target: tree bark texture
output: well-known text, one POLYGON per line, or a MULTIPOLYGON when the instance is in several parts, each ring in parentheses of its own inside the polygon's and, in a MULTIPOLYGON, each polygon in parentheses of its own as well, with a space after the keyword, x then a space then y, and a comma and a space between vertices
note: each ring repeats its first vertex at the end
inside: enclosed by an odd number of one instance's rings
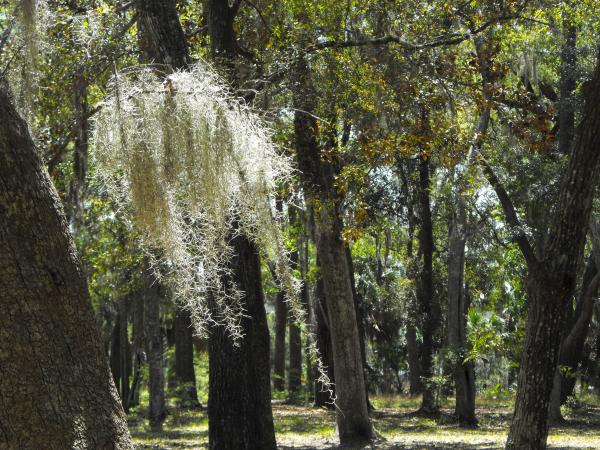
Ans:
POLYGON ((165 66, 161 69, 167 72, 185 69, 191 62, 184 33, 180 23, 175 0, 136 0, 136 6, 138 17, 138 40, 141 52, 141 58, 144 63, 156 64, 165 66))
POLYGON ((529 265, 528 295, 529 307, 526 334, 513 421, 507 442, 507 449, 545 449, 548 430, 548 405, 558 361, 560 340, 565 314, 573 292, 578 268, 582 258, 594 192, 598 179, 600 155, 600 63, 584 86, 585 104, 569 161, 565 170, 555 211, 550 225, 548 242, 541 251, 539 260, 529 265))
POLYGON ((0 449, 129 449, 133 448, 122 407, 112 378, 96 325, 85 280, 58 196, 29 135, 26 124, 18 115, 9 96, 0 89, 0 284, 0 338, 0 449))
MULTIPOLYGON (((235 276, 233 281, 245 294, 242 300, 247 314, 242 321, 244 337, 239 347, 234 347, 230 337, 219 326, 214 330, 209 340, 209 448, 226 450, 261 449, 267 450, 276 448, 271 402, 270 359, 270 341, 261 282, 260 262, 257 250, 247 237, 239 235, 232 229, 234 253, 231 267, 235 276)), ((226 71, 232 85, 237 86, 238 74, 235 69, 236 39, 233 22, 241 2, 231 2, 220 0, 205 0, 204 4, 211 44, 211 55, 217 66, 226 71)))
POLYGON ((331 346, 331 338, 328 319, 327 308, 322 280, 319 276, 316 287, 316 295, 314 301, 315 329, 316 327, 316 345, 319 355, 327 369, 327 375, 332 383, 334 383, 332 393, 320 382, 317 375, 314 386, 314 406, 319 407, 333 407, 333 399, 335 396, 335 380, 333 354, 331 346))
POLYGON ((373 436, 373 430, 369 419, 358 328, 350 275, 345 246, 341 233, 343 226, 341 214, 342 203, 333 184, 335 170, 330 162, 323 161, 318 140, 318 126, 313 114, 309 114, 315 107, 314 91, 311 86, 309 66, 301 59, 296 66, 297 85, 294 94, 295 117, 294 121, 296 150, 303 183, 306 190, 308 203, 319 203, 315 210, 315 220, 317 231, 317 240, 316 244, 328 313, 328 322, 330 327, 336 385, 336 415, 339 438, 342 444, 369 441, 373 436))
POLYGON ((260 265, 257 249, 245 236, 237 234, 231 241, 235 252, 230 265, 234 279, 227 281, 244 291, 243 304, 246 313, 241 321, 243 337, 237 347, 223 327, 216 327, 211 330, 209 341, 209 398, 208 402, 209 424, 209 448, 216 450, 242 450, 246 449, 267 450, 276 448, 274 428, 271 407, 270 366, 270 342, 262 289, 260 265))

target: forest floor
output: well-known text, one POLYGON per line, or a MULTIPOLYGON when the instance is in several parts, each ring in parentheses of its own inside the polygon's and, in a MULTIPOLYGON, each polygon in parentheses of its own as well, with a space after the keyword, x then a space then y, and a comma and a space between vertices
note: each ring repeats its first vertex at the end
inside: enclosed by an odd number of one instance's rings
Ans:
MULTIPOLYGON (((460 429, 452 418, 452 406, 446 401, 439 416, 427 418, 417 415, 418 400, 402 397, 377 397, 372 400, 376 410, 372 413, 374 426, 379 436, 377 442, 362 449, 502 449, 505 441, 513 403, 509 400, 480 401, 477 413, 480 422, 478 428, 470 430, 460 429)), ((274 401, 273 410, 278 446, 285 450, 332 449, 338 448, 335 432, 335 415, 333 411, 305 406, 294 406, 274 401)), ((207 449, 208 418, 205 410, 182 410, 172 407, 163 431, 159 433, 149 431, 142 409, 130 415, 130 428, 139 449, 207 449)), ((600 449, 600 405, 585 403, 565 411, 566 423, 551 429, 549 439, 549 449, 600 449)))

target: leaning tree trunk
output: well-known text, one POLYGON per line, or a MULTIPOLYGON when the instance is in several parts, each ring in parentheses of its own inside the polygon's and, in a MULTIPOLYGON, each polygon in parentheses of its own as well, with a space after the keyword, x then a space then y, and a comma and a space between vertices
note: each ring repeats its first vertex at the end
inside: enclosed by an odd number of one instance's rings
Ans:
POLYGON ((335 380, 333 356, 327 310, 327 306, 321 277, 319 277, 316 284, 316 293, 313 307, 315 319, 316 346, 319 356, 326 367, 329 380, 334 384, 330 387, 324 385, 319 378, 319 374, 317 374, 314 384, 314 406, 332 408, 335 395, 335 380))
POLYGON ((193 330, 189 311, 182 309, 178 309, 175 314, 174 321, 175 354, 174 375, 175 388, 178 394, 181 406, 186 407, 197 407, 201 405, 198 399, 194 363, 193 330))
POLYGON ((317 240, 316 244, 328 313, 328 321, 330 329, 336 387, 336 415, 339 438, 342 445, 368 441, 374 436, 368 412, 360 342, 349 268, 345 245, 341 234, 343 226, 341 213, 342 203, 332 182, 335 170, 332 164, 323 160, 318 140, 316 119, 312 113, 316 103, 310 77, 310 70, 305 60, 299 60, 296 66, 297 87, 294 93, 294 103, 296 110, 294 122, 297 156, 309 204, 318 202, 319 208, 315 208, 315 220, 317 231, 317 240))
POLYGON ((237 234, 231 241, 234 253, 230 266, 233 279, 226 282, 241 289, 245 294, 242 300, 245 313, 241 321, 241 325, 243 337, 237 347, 223 327, 216 327, 210 332, 209 343, 209 398, 208 402, 209 422, 209 448, 217 450, 239 450, 246 449, 267 450, 276 448, 275 438, 271 406, 271 395, 269 369, 270 362, 269 351, 270 343, 261 280, 261 272, 257 248, 245 236, 237 234))
POLYGON ((127 428, 127 424, 100 340, 85 280, 58 196, 29 135, 26 124, 18 115, 8 95, 0 89, 0 286, 0 405, 0 448, 36 449, 95 448, 128 449, 133 447, 127 428))
POLYGON ((574 289, 578 267, 582 259, 587 228, 592 207, 593 194, 597 184, 600 161, 600 90, 600 59, 591 80, 583 88, 586 99, 572 152, 562 181, 554 216, 550 224, 548 241, 540 253, 543 257, 539 260, 534 257, 529 246, 525 244, 522 235, 520 245, 528 262, 529 273, 527 290, 529 306, 525 343, 522 359, 514 416, 506 445, 507 449, 545 449, 548 430, 548 407, 555 372, 557 368, 560 341, 566 309, 574 289))
POLYGON ((473 426, 477 424, 475 413, 475 395, 474 368, 472 362, 464 362, 467 356, 466 335, 466 317, 468 309, 468 299, 464 279, 466 235, 466 214, 464 200, 457 194, 455 215, 454 213, 450 227, 448 250, 448 327, 447 332, 448 346, 451 351, 456 395, 455 414, 461 426, 473 426))

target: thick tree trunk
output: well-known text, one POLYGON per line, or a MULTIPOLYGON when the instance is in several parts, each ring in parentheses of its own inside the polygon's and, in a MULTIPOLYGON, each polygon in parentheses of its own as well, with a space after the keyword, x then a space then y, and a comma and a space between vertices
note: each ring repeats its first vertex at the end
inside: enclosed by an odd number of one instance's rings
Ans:
POLYGON ((420 411, 427 414, 437 412, 438 408, 436 394, 436 388, 432 380, 434 373, 433 361, 435 341, 437 336, 440 319, 440 312, 439 305, 435 297, 433 282, 433 253, 434 249, 433 232, 433 226, 431 216, 430 191, 430 166, 429 161, 426 157, 420 160, 419 169, 419 213, 420 219, 419 242, 419 248, 422 258, 422 262, 419 283, 419 308, 423 318, 423 326, 422 330, 423 340, 421 356, 421 373, 424 380, 422 401, 420 411))
POLYGON ((175 362, 174 369, 175 387, 182 407, 199 407, 200 403, 198 399, 194 363, 193 331, 191 319, 189 311, 182 309, 178 309, 175 314, 174 321, 175 353, 175 362))
POLYGON ((243 304, 246 313, 241 321, 243 337, 237 347, 222 326, 211 330, 209 341, 209 398, 208 402, 209 422, 209 448, 216 450, 242 450, 246 449, 267 450, 276 448, 275 438, 271 406, 270 369, 270 343, 261 282, 261 273, 257 249, 245 236, 237 235, 231 240, 235 251, 230 266, 234 279, 229 281, 244 291, 243 304))
POLYGON ((531 249, 521 240, 520 244, 529 265, 528 295, 529 307, 527 331, 523 353, 514 417, 506 445, 507 449, 545 449, 548 427, 548 406, 554 378, 557 367, 560 339, 563 329, 563 320, 574 289, 578 267, 581 263, 594 192, 598 179, 600 156, 600 132, 600 60, 591 79, 583 88, 586 100, 574 145, 561 185, 559 197, 549 230, 549 238, 541 253, 542 260, 533 260, 531 249))
POLYGON ((469 304, 464 278, 466 236, 466 214, 464 202, 457 194, 456 209, 450 225, 448 259, 448 314, 447 336, 448 344, 453 360, 453 368, 456 396, 455 413, 460 425, 469 427, 477 424, 475 413, 475 384, 473 362, 464 362, 468 352, 466 338, 466 322, 469 304))
POLYGON ((284 391, 285 387, 286 343, 287 308, 284 298, 284 292, 280 290, 276 295, 275 300, 275 340, 273 364, 273 389, 280 392, 284 391))
POLYGON ((0 286, 0 404, 0 447, 24 449, 108 448, 115 449, 129 449, 133 447, 127 428, 126 419, 113 382, 95 322, 85 280, 58 196, 29 135, 26 124, 18 115, 8 95, 0 89, 0 286))
POLYGON ((161 289, 160 285, 155 276, 153 270, 146 265, 144 277, 145 326, 146 346, 146 350, 149 372, 148 390, 149 388, 149 407, 148 414, 150 427, 154 430, 162 430, 162 426, 167 416, 167 412, 165 398, 165 384, 164 369, 165 365, 164 350, 164 341, 160 324, 160 309, 161 289))
MULTIPOLYGON (((234 253, 231 267, 235 278, 232 282, 236 283, 245 294, 242 300, 247 314, 242 321, 244 337, 239 347, 234 347, 230 337, 225 335, 222 327, 214 330, 209 341, 209 448, 222 450, 272 449, 276 447, 271 404, 270 363, 270 341, 261 282, 260 262, 257 250, 247 237, 232 233, 235 237, 232 241, 234 253)), ((233 23, 241 2, 229 2, 221 0, 205 0, 204 4, 211 44, 211 56, 220 68, 226 70, 230 82, 236 87, 239 77, 234 64, 237 47, 233 23)))

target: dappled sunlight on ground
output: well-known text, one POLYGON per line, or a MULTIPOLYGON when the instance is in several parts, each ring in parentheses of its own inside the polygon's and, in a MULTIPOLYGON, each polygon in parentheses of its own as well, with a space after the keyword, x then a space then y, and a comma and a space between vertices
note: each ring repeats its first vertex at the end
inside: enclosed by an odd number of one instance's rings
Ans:
MULTIPOLYGON (((415 413, 418 405, 417 399, 400 398, 373 399, 376 409, 372 414, 373 422, 379 438, 375 444, 359 448, 366 449, 455 449, 479 450, 502 449, 505 441, 512 407, 509 403, 495 407, 487 405, 478 410, 479 428, 466 430, 459 428, 451 415, 451 408, 445 407, 437 417, 423 417, 415 413)), ((288 450, 329 449, 338 448, 335 430, 335 413, 331 410, 302 406, 292 406, 278 402, 272 405, 279 448, 288 450)), ((207 449, 208 429, 207 415, 205 410, 184 411, 172 408, 162 433, 149 431, 142 410, 130 416, 130 428, 139 449, 207 449)), ((600 449, 600 407, 583 406, 570 412, 565 423, 550 430, 549 448, 565 450, 586 449, 600 449)))

